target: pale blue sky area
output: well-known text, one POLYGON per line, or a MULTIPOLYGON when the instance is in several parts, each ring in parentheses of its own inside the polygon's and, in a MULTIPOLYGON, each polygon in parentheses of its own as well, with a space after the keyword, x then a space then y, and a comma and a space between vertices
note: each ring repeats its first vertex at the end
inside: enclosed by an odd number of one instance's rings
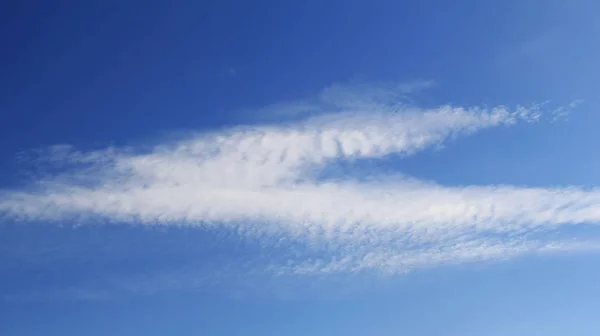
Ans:
MULTIPOLYGON (((588 202, 584 226, 544 226, 544 240, 555 237, 591 241, 599 234, 593 209, 598 209, 596 188, 600 183, 598 91, 600 87, 600 4, 595 1, 354 1, 59 1, 7 2, 0 5, 0 206, 0 335, 549 335, 599 335, 600 277, 596 247, 556 253, 499 254, 487 261, 431 263, 407 272, 373 269, 305 275, 300 272, 274 275, 265 270, 264 265, 304 265, 338 248, 341 256, 356 245, 331 247, 335 239, 324 233, 318 247, 294 240, 288 233, 266 231, 255 234, 221 224, 238 215, 251 222, 254 207, 209 206, 200 218, 160 222, 176 212, 173 200, 140 211, 136 202, 126 205, 135 217, 113 215, 108 205, 97 218, 74 206, 52 218, 37 197, 16 203, 42 175, 59 177, 67 168, 37 159, 53 145, 69 145, 84 153, 114 146, 139 151, 193 134, 219 134, 234 126, 256 127, 267 120, 271 128, 298 121, 284 106, 312 101, 332 87, 376 88, 387 83, 430 83, 405 95, 402 101, 422 112, 439 106, 516 108, 544 102, 541 121, 482 129, 472 135, 453 137, 409 155, 396 155, 337 162, 328 173, 333 180, 350 177, 369 178, 379 173, 400 174, 450 187, 511 185, 515 188, 578 188, 590 194, 577 200, 588 202), (557 109, 579 102, 565 117, 555 118, 557 109), (150 213, 159 225, 146 225, 143 218, 150 213)), ((112 172, 96 161, 94 166, 69 180, 50 180, 71 187, 81 178, 102 192, 101 183, 114 182, 112 172)), ((524 230, 507 234, 501 239, 527 239, 539 233, 523 224, 524 230)), ((195 176, 217 184, 218 175, 185 172, 183 185, 195 176)), ((57 195, 58 187, 42 185, 40 194, 57 195)), ((115 195, 95 194, 92 207, 115 195)), ((559 222, 564 214, 542 220, 543 224, 559 222)), ((199 200, 186 210, 190 213, 207 203, 199 200)), ((578 201, 555 202, 565 207, 578 207, 578 201)), ((166 175, 181 166, 170 160, 166 175)), ((361 249, 390 247, 365 243, 361 249)), ((573 212, 572 225, 585 215, 573 212)), ((287 149, 290 156, 296 145, 292 142, 287 149)), ((372 112, 368 108, 358 111, 364 116, 372 112)), ((159 179, 143 182, 160 186, 159 179)), ((53 153, 51 159, 60 163, 62 159, 53 153)), ((295 217, 290 222, 305 223, 295 217)))

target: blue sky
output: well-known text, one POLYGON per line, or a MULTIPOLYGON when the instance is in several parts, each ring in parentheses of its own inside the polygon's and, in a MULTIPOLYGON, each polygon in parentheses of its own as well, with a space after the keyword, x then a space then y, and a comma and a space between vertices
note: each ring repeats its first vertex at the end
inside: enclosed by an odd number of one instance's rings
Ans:
POLYGON ((600 8, 594 1, 348 1, 191 1, 172 4, 165 1, 114 1, 9 3, 1 5, 0 134, 0 334, 13 335, 533 335, 598 335, 599 257, 600 162, 597 149, 600 25, 594 15, 600 8))

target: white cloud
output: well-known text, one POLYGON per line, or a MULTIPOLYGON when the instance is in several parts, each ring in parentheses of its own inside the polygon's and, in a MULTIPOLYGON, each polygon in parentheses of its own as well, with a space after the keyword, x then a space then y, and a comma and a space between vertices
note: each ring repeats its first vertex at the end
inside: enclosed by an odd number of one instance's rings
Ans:
POLYGON ((338 160, 377 159, 392 154, 405 156, 439 144, 453 136, 466 135, 483 129, 540 120, 540 106, 509 108, 467 108, 447 106, 430 109, 422 109, 396 104, 399 92, 386 88, 361 87, 357 88, 332 87, 313 106, 320 112, 317 116, 298 121, 232 129, 193 137, 179 142, 159 145, 146 152, 110 149, 89 153, 76 152, 69 147, 55 147, 45 157, 64 166, 65 172, 57 176, 45 176, 32 188, 25 190, 5 190, 0 197, 0 212, 7 217, 28 220, 84 220, 88 218, 104 218, 112 221, 151 224, 197 225, 234 228, 243 234, 267 240, 282 237, 304 243, 318 251, 336 255, 342 250, 347 257, 317 267, 301 263, 291 273, 326 272, 375 268, 399 271, 413 267, 466 260, 495 258, 535 250, 544 250, 546 245, 534 240, 516 244, 514 240, 502 241, 505 236, 525 235, 567 224, 596 223, 600 221, 600 191, 577 188, 527 188, 508 186, 479 186, 449 187, 399 176, 382 177, 364 182, 337 175, 336 179, 318 179, 318 172, 328 164, 338 160))
POLYGON ((271 267, 270 272, 279 275, 291 274, 304 275, 315 275, 343 273, 357 273, 367 270, 377 270, 385 274, 394 274, 407 272, 414 269, 441 265, 490 260, 502 260, 519 256, 529 253, 542 254, 547 254, 563 252, 586 252, 597 251, 600 246, 595 242, 583 242, 573 241, 551 242, 531 241, 524 239, 514 239, 501 242, 483 239, 476 239, 460 242, 452 242, 448 244, 439 244, 431 247, 409 251, 404 251, 398 248, 374 249, 361 253, 339 254, 326 258, 320 258, 293 263, 286 266, 271 267))
POLYGON ((258 109, 244 110, 246 114, 253 115, 259 119, 281 121, 282 119, 325 115, 362 109, 362 112, 384 110, 388 112, 401 109, 413 102, 412 95, 436 85, 435 81, 427 80, 415 80, 401 83, 381 83, 374 85, 358 81, 351 84, 339 85, 332 85, 311 99, 297 100, 272 104, 258 109))

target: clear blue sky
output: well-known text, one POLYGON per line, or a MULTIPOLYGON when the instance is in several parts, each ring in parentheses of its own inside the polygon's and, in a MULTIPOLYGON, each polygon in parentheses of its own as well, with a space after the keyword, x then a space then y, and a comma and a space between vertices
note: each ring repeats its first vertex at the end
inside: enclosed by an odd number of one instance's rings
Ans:
POLYGON ((600 68, 600 5, 594 1, 306 1, 59 1, 7 2, 0 5, 0 246, 0 335, 599 335, 600 293, 597 247, 600 198, 599 110, 600 68), (522 105, 533 115, 533 105, 544 102, 539 122, 513 114, 522 105), (328 142, 330 133, 338 151, 331 155, 310 140, 328 142), (486 122, 495 110, 502 110, 499 125, 486 122), (298 107, 309 106, 310 115, 294 114, 298 107), (555 119, 562 109, 570 113, 555 119))

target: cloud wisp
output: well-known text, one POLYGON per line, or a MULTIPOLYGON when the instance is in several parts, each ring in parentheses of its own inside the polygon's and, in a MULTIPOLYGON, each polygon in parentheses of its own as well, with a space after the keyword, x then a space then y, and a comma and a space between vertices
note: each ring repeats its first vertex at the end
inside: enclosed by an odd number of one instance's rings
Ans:
POLYGON ((277 273, 305 274, 361 271, 367 269, 402 272, 415 267, 472 260, 495 259, 530 252, 569 250, 573 245, 549 241, 544 234, 562 226, 600 223, 600 190, 577 188, 527 188, 511 186, 473 186, 451 187, 398 175, 379 176, 364 180, 343 176, 323 177, 318 174, 329 165, 341 161, 376 160, 391 156, 405 157, 453 138, 490 128, 537 121, 544 116, 540 106, 508 108, 502 106, 493 108, 444 106, 426 109, 397 104, 398 95, 389 88, 335 88, 325 92, 322 99, 305 106, 319 111, 313 116, 300 120, 234 128, 196 136, 144 150, 112 148, 88 153, 76 151, 67 146, 54 147, 47 152, 40 164, 61 167, 61 174, 41 175, 32 186, 21 190, 5 190, 0 193, 0 213, 7 220, 81 221, 99 219, 122 223, 169 225, 195 225, 219 229, 233 229, 241 235, 263 241, 267 245, 283 240, 304 245, 322 255, 314 261, 298 259, 285 267, 267 267, 277 273))

